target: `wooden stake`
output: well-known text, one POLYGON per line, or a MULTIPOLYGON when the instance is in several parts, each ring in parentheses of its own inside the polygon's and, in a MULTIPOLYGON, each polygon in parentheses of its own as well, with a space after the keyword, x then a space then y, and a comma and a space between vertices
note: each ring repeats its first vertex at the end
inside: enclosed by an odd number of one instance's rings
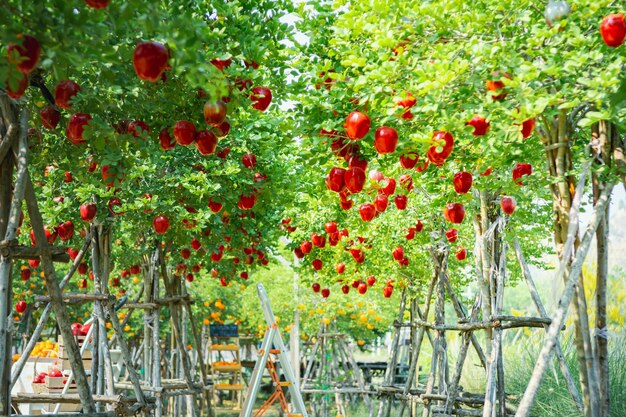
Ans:
POLYGON ((95 406, 89 386, 78 347, 71 332, 71 322, 64 304, 62 298, 61 290, 57 281, 55 269, 51 257, 47 251, 49 246, 46 239, 43 226, 43 221, 38 206, 34 189, 29 175, 27 173, 26 178, 26 200, 33 230, 37 244, 42 250, 41 262, 43 267, 47 290, 51 297, 51 301, 59 328, 64 340, 65 345, 76 382, 78 392, 81 398, 81 403, 85 413, 95 413, 95 406))

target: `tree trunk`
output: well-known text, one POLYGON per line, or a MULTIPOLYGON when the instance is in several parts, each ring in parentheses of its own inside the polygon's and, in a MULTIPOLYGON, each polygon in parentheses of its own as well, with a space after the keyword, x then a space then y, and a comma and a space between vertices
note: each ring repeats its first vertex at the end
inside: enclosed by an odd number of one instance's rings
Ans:
MULTIPOLYGON (((597 248, 596 293, 596 322, 595 341, 596 361, 598 372, 600 398, 599 417, 610 417, 609 366, 607 320, 607 294, 608 272, 608 262, 609 204, 605 210, 604 217, 600 223, 596 232, 597 248)), ((604 122, 598 122, 592 129, 593 152, 596 159, 596 165, 604 164, 611 167, 612 151, 613 144, 619 139, 617 129, 614 125, 604 122)), ((607 185, 606 181, 601 172, 595 171, 593 175, 593 202, 596 207, 600 195, 607 185)))
MULTIPOLYGON (((572 167, 572 156, 569 138, 571 131, 565 111, 561 111, 557 117, 551 122, 544 119, 541 131, 541 139, 545 147, 550 175, 556 179, 555 183, 550 185, 553 200, 554 224, 554 238, 557 254, 562 264, 565 260, 565 268, 568 273, 571 268, 572 261, 579 244, 578 233, 578 226, 575 227, 575 239, 574 248, 570 256, 564 253, 565 246, 570 228, 570 212, 575 195, 576 183, 575 177, 571 175, 572 167)), ((572 305, 572 315, 575 327, 575 340, 584 410, 585 417, 598 417, 598 389, 595 369, 590 342, 589 325, 582 273, 578 278, 572 305)))
MULTIPOLYGON (((13 239, 15 235, 11 236, 10 219, 10 214, 13 191, 13 171, 14 161, 11 149, 20 129, 17 117, 17 110, 4 93, 0 93, 1 106, 0 111, 0 146, 3 150, 0 154, 0 240, 13 239)), ((0 260, 0 415, 11 415, 10 394, 10 373, 12 362, 11 354, 12 342, 11 326, 12 320, 12 269, 13 263, 11 258, 2 256, 0 260)))

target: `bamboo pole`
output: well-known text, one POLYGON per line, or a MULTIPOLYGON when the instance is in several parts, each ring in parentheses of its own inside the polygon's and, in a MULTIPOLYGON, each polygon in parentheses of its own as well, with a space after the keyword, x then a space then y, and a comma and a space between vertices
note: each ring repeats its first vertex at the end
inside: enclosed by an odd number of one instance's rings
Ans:
POLYGON ((604 210, 608 203, 613 186, 610 182, 606 188, 602 191, 586 231, 581 242, 573 262, 567 278, 565 284, 558 307, 553 316, 552 322, 549 327, 543 347, 540 353, 531 378, 516 413, 516 417, 527 417, 544 374, 554 349, 561 325, 563 324, 568 309, 574 295, 576 284, 582 270, 582 266, 598 226, 605 214, 604 210))

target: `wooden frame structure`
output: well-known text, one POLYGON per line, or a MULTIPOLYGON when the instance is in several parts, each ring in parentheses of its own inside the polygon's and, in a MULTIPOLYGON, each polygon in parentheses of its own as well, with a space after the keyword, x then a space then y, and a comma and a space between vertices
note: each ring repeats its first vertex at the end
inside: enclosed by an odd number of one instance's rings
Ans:
POLYGON ((375 393, 366 388, 363 376, 357 364, 347 340, 346 335, 333 331, 326 324, 322 324, 307 359, 305 371, 301 381, 301 393, 310 395, 323 394, 322 400, 319 409, 316 401, 311 402, 312 417, 328 417, 330 405, 328 399, 328 395, 333 395, 338 414, 342 416, 347 416, 346 409, 346 402, 350 403, 355 396, 362 396, 370 417, 374 415, 371 395, 375 393))
POLYGON ((194 417, 212 415, 211 396, 212 385, 205 368, 200 341, 191 310, 191 301, 183 282, 169 273, 159 242, 151 257, 144 259, 144 286, 137 299, 118 308, 128 308, 126 318, 120 324, 115 313, 116 298, 108 292, 112 232, 110 224, 91 224, 82 247, 64 277, 59 281, 54 263, 71 261, 64 247, 50 245, 46 239, 43 222, 28 167, 28 112, 0 91, 0 373, 0 416, 12 415, 12 403, 81 403, 83 416, 136 415, 187 415, 194 417), (56 394, 10 393, 53 312, 63 340, 78 394, 56 394), (14 259, 40 259, 49 296, 36 298, 37 306, 43 308, 40 318, 16 363, 12 364, 13 328, 12 311, 12 268, 14 259), (91 333, 94 354, 91 380, 87 378, 78 345, 72 333, 66 304, 92 302, 94 322, 91 333), (62 292, 90 249, 94 282, 94 294, 71 294, 62 292), (143 358, 135 361, 124 336, 123 327, 135 310, 144 310, 143 358), (159 312, 162 307, 169 307, 171 316, 172 342, 170 369, 163 368, 165 348, 162 344, 159 312), (25 201, 37 246, 29 247, 19 245, 16 238, 23 201, 25 201), (119 347, 129 380, 115 383, 110 350, 113 342, 119 347), (197 350, 197 361, 193 365, 186 346, 188 320, 197 350), (112 340, 107 339, 106 323, 111 323, 115 333, 112 340), (138 364, 145 369, 143 381, 137 369, 138 364), (119 393, 133 391, 132 397, 119 393))

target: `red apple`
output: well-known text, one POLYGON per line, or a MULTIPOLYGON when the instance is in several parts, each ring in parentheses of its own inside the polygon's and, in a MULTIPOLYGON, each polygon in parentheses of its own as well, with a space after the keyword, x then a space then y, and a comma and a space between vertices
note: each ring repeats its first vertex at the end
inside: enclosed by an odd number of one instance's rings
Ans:
POLYGON ((52 106, 48 106, 41 110, 40 115, 40 120, 42 124, 46 129, 51 130, 55 129, 59 123, 61 115, 59 111, 52 106))
POLYGON ((603 19, 600 26, 600 33, 606 45, 614 48, 623 44, 626 36, 626 22, 623 14, 610 14, 603 19))
POLYGON ((504 83, 501 78, 513 79, 508 73, 504 72, 496 71, 491 74, 492 79, 486 80, 486 87, 488 91, 492 92, 491 95, 494 101, 500 101, 506 98, 507 94, 504 87, 505 87, 504 83))
POLYGON ((254 108, 263 112, 268 108, 271 102, 272 98, 272 94, 270 89, 266 87, 258 86, 252 89, 250 97, 253 103, 253 108, 254 108))
POLYGON ((121 207, 122 205, 121 199, 117 197, 113 197, 109 200, 108 205, 108 209, 110 213, 114 216, 117 216, 122 215, 126 212, 122 211, 118 211, 114 208, 117 207, 121 207))
POLYGON ((88 266, 86 263, 82 262, 78 265, 77 270, 80 275, 86 275, 88 271, 88 266))
POLYGON ((460 194, 466 194, 472 186, 473 179, 472 174, 468 172, 463 171, 455 174, 453 179, 453 183, 455 191, 460 194))
POLYGON ((95 204, 93 203, 88 203, 86 204, 82 204, 80 207, 80 215, 83 221, 89 222, 93 220, 97 212, 97 208, 95 204))
POLYGON ((341 209, 345 211, 350 210, 353 206, 354 202, 352 200, 346 199, 347 200, 342 200, 340 201, 340 205, 341 209))
POLYGON ((107 7, 110 2, 110 0, 85 0, 85 3, 90 7, 97 10, 104 9, 107 7))
POLYGON ((78 288, 83 289, 87 288, 87 285, 88 283, 87 279, 79 279, 77 283, 78 287, 78 288))
POLYGON ((37 39, 29 35, 18 34, 16 35, 19 43, 10 43, 7 49, 8 61, 12 64, 17 64, 18 71, 28 75, 38 64, 41 54, 41 47, 37 39))
POLYGON ((456 259, 461 261, 466 259, 467 253, 466 249, 464 247, 460 246, 461 247, 457 247, 455 257, 456 255, 456 259))
POLYGON ((459 203, 448 203, 446 207, 444 208, 443 213, 445 219, 450 222, 454 224, 459 224, 463 222, 465 215, 465 209, 463 205, 459 203))
POLYGON ((201 246, 201 242, 196 238, 193 238, 191 242, 191 246, 195 251, 199 250, 201 246))
POLYGON ((325 224, 325 229, 328 234, 335 233, 337 232, 337 224, 333 221, 332 221, 325 224))
POLYGON ((345 265, 342 261, 335 266, 337 274, 343 274, 345 270, 345 265))
POLYGON ((326 288, 324 288, 321 290, 321 294, 323 298, 328 298, 330 294, 330 289, 326 288))
MULTIPOLYGON (((34 269, 39 267, 40 263, 40 260, 38 259, 29 259, 28 262, 29 266, 34 269)), ((72 248, 68 248, 68 253, 69 251, 72 248)), ((70 257, 71 259, 71 254, 70 257)))
POLYGON ((398 140, 398 136, 397 132, 394 128, 388 127, 381 127, 376 130, 375 135, 374 147, 379 154, 387 154, 395 152, 398 140))
POLYGON ((349 114, 344 125, 348 137, 353 140, 359 140, 366 136, 369 131, 370 127, 370 119, 366 114, 356 111, 349 114))
POLYGON ((149 134, 150 130, 149 126, 146 122, 139 120, 133 120, 128 124, 127 129, 127 133, 131 133, 133 137, 138 138, 144 138, 149 134))
POLYGON ((398 100, 396 100, 396 104, 399 106, 406 108, 410 108, 414 106, 418 100, 408 91, 404 93, 404 97, 398 100))
POLYGON ((383 194, 377 194, 374 200, 374 205, 377 212, 383 212, 387 209, 388 203, 388 199, 387 195, 383 194))
POLYGON ((312 265, 314 269, 318 271, 322 269, 323 264, 321 260, 319 259, 315 259, 312 261, 312 265))
POLYGON ((120 285, 120 278, 118 277, 112 277, 109 282, 112 287, 119 287, 120 285))
POLYGON ((27 74, 18 73, 19 80, 18 81, 17 86, 12 86, 12 82, 6 81, 5 85, 5 89, 8 96, 14 99, 18 99, 23 96, 24 93, 29 86, 29 82, 27 74))
POLYGON ((305 241, 301 243, 300 248, 304 254, 309 254, 311 251, 313 246, 311 241, 305 241))
POLYGON ((512 177, 516 184, 520 186, 524 183, 519 179, 524 176, 531 175, 532 173, 532 167, 530 164, 522 163, 517 163, 512 172, 512 177))
POLYGON ((66 130, 66 135, 72 144, 79 145, 85 142, 83 134, 85 127, 89 125, 89 121, 92 119, 91 115, 82 113, 77 113, 72 115, 68 123, 66 130))
POLYGON ((503 196, 500 201, 500 206, 502 210, 506 215, 510 215, 515 211, 517 203, 514 197, 507 196, 503 196))
POLYGON ((169 52, 165 46, 157 42, 149 41, 141 42, 135 47, 133 54, 133 65, 136 73, 140 79, 145 81, 156 82, 160 80, 163 73, 168 67, 169 52))
POLYGON ((187 258, 188 260, 191 255, 191 251, 187 248, 182 248, 180 252, 182 258, 186 260, 187 258))
POLYGON ((359 212, 360 216, 363 221, 368 222, 372 220, 376 215, 376 209, 374 205, 369 203, 364 203, 366 204, 362 204, 359 208, 359 212))
POLYGON ((242 163, 246 168, 251 168, 249 169, 255 168, 257 164, 256 158, 257 157, 253 154, 248 153, 243 155, 241 159, 242 163))
POLYGON ((346 171, 345 169, 337 167, 333 167, 330 171, 326 178, 326 185, 329 190, 335 192, 339 192, 343 190, 344 186, 344 178, 346 171))
POLYGON ((169 228, 170 227, 170 223, 167 217, 160 215, 161 216, 156 216, 153 220, 153 227, 156 233, 159 234, 165 234, 169 228))
POLYGON ((228 286, 228 283, 224 277, 220 277, 220 285, 224 287, 228 286))
POLYGON ((80 336, 85 335, 83 332, 83 327, 81 323, 72 323, 70 327, 74 336, 80 336))
POLYGON ((75 82, 71 80, 63 80, 56 85, 55 90, 55 103, 58 107, 68 109, 72 107, 72 105, 70 102, 73 98, 81 90, 80 85, 75 82))
POLYGON ((30 269, 26 268, 21 270, 20 275, 22 281, 27 281, 30 279, 32 272, 30 269))
POLYGON ((16 303, 16 311, 21 314, 25 312, 27 308, 27 304, 25 301, 21 300, 16 303))
POLYGON ((159 133, 159 142, 161 149, 166 150, 171 150, 175 148, 176 144, 176 140, 172 138, 169 132, 169 128, 165 126, 159 133))
POLYGON ((222 73, 224 68, 228 68, 231 64, 232 63, 232 59, 231 58, 221 59, 215 58, 210 61, 217 69, 219 69, 222 73))
POLYGON ((413 227, 411 227, 408 229, 408 233, 405 236, 405 237, 407 240, 411 240, 414 239, 416 231, 417 230, 413 227))
POLYGON ((313 245, 319 248, 321 248, 325 247, 326 241, 325 237, 314 232, 311 236, 311 241, 313 245))
POLYGON ((343 293, 344 294, 348 294, 350 290, 350 287, 347 285, 343 285, 341 288, 341 290, 343 293))
POLYGON ((523 139, 525 139, 529 138, 532 134, 534 130, 536 122, 536 118, 532 118, 528 120, 527 120, 522 123, 521 132, 523 139))
POLYGON ((449 132, 441 131, 437 131, 432 135, 431 142, 432 146, 429 148, 426 155, 431 163, 437 166, 442 166, 450 155, 454 146, 454 138, 449 132))
POLYGON ((204 106, 203 112, 206 123, 214 127, 219 126, 223 123, 226 117, 227 111, 226 105, 223 101, 220 100, 216 101, 207 101, 204 106))
POLYGON ((207 130, 203 130, 197 133, 195 144, 198 151, 203 155, 209 155, 214 153, 216 149, 218 140, 214 133, 207 130))
POLYGON ((54 229, 52 230, 49 229, 48 226, 44 226, 44 230, 47 242, 51 245, 53 244, 56 239, 58 235, 58 234, 54 229))
POLYGON ((405 195, 398 195, 394 198, 394 202, 398 210, 405 210, 407 206, 408 201, 408 197, 405 195))
POLYGON ((65 222, 60 224, 57 228, 57 232, 61 240, 64 242, 72 238, 74 235, 75 230, 74 225, 72 221, 67 221, 65 222))
POLYGON ((399 261, 404 258, 404 251, 403 247, 399 246, 395 248, 392 253, 393 258, 397 261, 399 261))
POLYGON ((195 140, 196 136, 196 129, 193 123, 186 120, 183 120, 176 122, 173 131, 174 136, 177 143, 184 146, 191 144, 195 140))
POLYGON ((65 173, 64 171, 64 181, 65 183, 69 183, 73 181, 73 177, 71 173, 66 171, 65 173))
POLYGON ((219 132, 215 134, 219 137, 222 137, 227 136, 231 128, 230 123, 227 121, 223 121, 219 126, 215 126, 215 129, 219 132))
POLYGON ((367 277, 366 280, 367 285, 371 287, 372 286, 376 283, 376 278, 372 275, 371 275, 367 277))
POLYGON ((239 201, 238 201, 237 205, 240 210, 249 210, 253 208, 257 201, 257 197, 253 194, 249 194, 251 195, 240 195, 239 201))
POLYGON ((363 251, 360 249, 350 249, 350 253, 357 263, 363 263, 365 258, 363 251))
MULTIPOLYGON (((367 171, 368 162, 361 154, 357 153, 351 153, 347 159, 348 164, 348 168, 351 168, 356 167, 362 169, 364 172, 367 171)), ((359 145, 355 144, 353 145, 357 146, 359 145)))
POLYGON ((413 169, 417 163, 419 159, 419 155, 415 152, 410 152, 408 153, 403 155, 399 157, 401 167, 405 169, 413 169))
POLYGON ((362 282, 358 284, 358 292, 361 294, 365 294, 367 291, 368 287, 366 283, 362 282))
POLYGON ((344 182, 346 187, 350 193, 355 194, 359 193, 363 189, 366 179, 366 175, 364 170, 358 167, 351 167, 346 170, 344 176, 344 182))
POLYGON ((447 241, 451 243, 457 241, 458 237, 458 233, 457 229, 451 228, 447 230, 445 234, 446 234, 447 241))
POLYGON ((305 258, 304 257, 305 255, 300 247, 296 247, 294 250, 294 255, 299 259, 305 258))
POLYGON ((191 273, 189 273, 185 275, 185 280, 190 283, 194 281, 194 275, 191 273))
POLYGON ((391 178, 386 178, 383 182, 383 185, 386 180, 386 185, 384 185, 381 189, 381 190, 385 195, 390 196, 394 194, 395 192, 396 187, 396 183, 395 179, 391 178))
POLYGON ((413 183, 412 177, 408 174, 405 174, 400 176, 399 181, 400 185, 404 188, 408 190, 409 192, 414 188, 413 183))
POLYGON ((490 127, 490 123, 483 117, 478 115, 474 115, 472 119, 465 123, 465 125, 473 126, 474 130, 472 133, 475 136, 480 136, 484 135, 488 132, 490 127))
POLYGON ((213 213, 217 213, 222 209, 223 205, 223 204, 216 202, 212 200, 209 200, 208 205, 208 206, 213 213))
POLYGON ((388 285, 384 287, 383 292, 383 296, 386 298, 390 298, 392 295, 393 291, 393 287, 389 285, 388 285))
POLYGON ((318 283, 313 283, 312 286, 313 291, 316 293, 318 293, 320 291, 321 287, 322 286, 318 283))
POLYGON ((79 252, 78 250, 72 248, 68 248, 67 251, 68 254, 71 260, 74 261, 76 258, 79 252))

